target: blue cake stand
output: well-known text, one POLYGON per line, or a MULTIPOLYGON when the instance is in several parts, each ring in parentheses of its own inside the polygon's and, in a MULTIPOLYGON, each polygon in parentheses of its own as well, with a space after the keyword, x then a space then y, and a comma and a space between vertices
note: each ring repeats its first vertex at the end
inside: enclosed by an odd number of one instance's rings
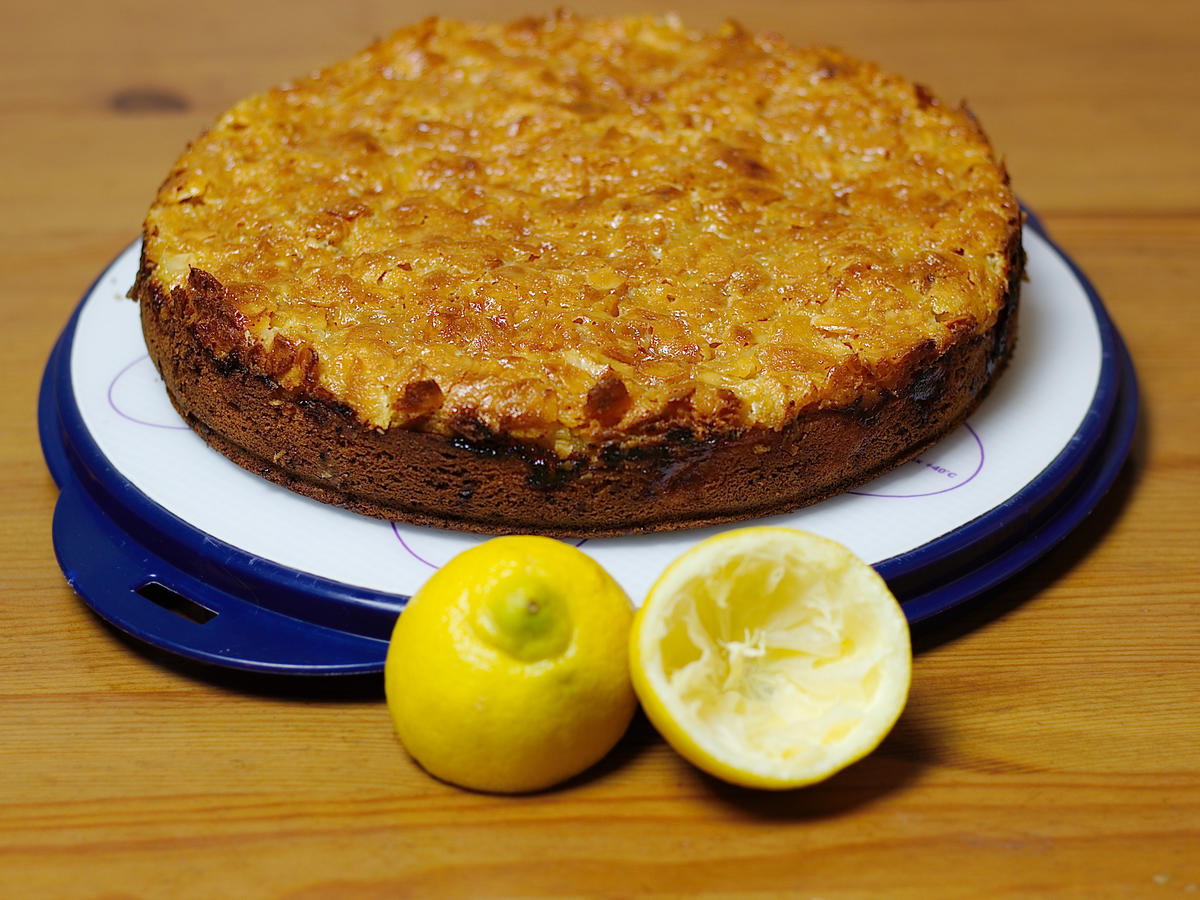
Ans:
MULTIPOLYGON (((107 455, 79 404, 79 373, 72 370, 81 314, 98 290, 94 284, 59 337, 45 368, 38 406, 39 432, 46 462, 61 491, 53 519, 54 547, 68 582, 97 614, 117 628, 153 646, 187 658, 233 669, 311 675, 361 674, 382 670, 389 634, 407 594, 357 584, 275 561, 211 533, 154 499, 107 455)), ((1075 265, 1046 239, 1040 226, 1031 216, 1027 228, 1053 258, 1052 262, 1087 295, 1083 313, 1098 332, 1098 371, 1078 424, 1035 476, 965 521, 951 521, 943 533, 873 563, 901 600, 910 622, 917 623, 978 597, 1048 552, 1087 517, 1116 479, 1129 451, 1138 415, 1138 391, 1133 365, 1096 292, 1075 265)), ((869 488, 841 503, 866 503, 872 495, 869 488)))

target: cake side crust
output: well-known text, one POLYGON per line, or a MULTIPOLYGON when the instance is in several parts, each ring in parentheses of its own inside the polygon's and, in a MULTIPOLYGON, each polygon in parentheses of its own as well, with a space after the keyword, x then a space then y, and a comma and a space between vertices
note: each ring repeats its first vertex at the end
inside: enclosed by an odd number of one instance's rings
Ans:
POLYGON ((781 429, 739 428, 698 438, 685 423, 664 420, 652 440, 603 444, 592 456, 563 459, 466 426, 453 438, 409 428, 371 429, 303 372, 316 368, 317 360, 301 347, 268 359, 254 343, 239 338, 235 310, 222 307, 220 283, 201 272, 192 278, 197 289, 164 294, 151 278, 139 277, 133 293, 140 300, 147 343, 171 399, 185 420, 214 448, 248 470, 306 496, 378 518, 490 534, 530 531, 561 537, 596 537, 700 527, 795 510, 858 486, 906 462, 963 422, 981 401, 1009 359, 1015 342, 1022 255, 1017 239, 1011 244, 1009 288, 998 323, 989 334, 968 336, 934 359, 919 350, 897 364, 905 370, 902 387, 871 404, 807 411, 781 429), (284 388, 277 379, 287 372, 294 385, 284 388))

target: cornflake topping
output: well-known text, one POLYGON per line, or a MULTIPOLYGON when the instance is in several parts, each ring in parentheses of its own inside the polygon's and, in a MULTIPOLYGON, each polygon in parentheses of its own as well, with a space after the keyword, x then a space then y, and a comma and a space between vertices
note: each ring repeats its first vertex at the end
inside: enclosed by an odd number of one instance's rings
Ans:
POLYGON ((486 428, 569 453, 594 448, 618 427, 627 435, 649 431, 669 413, 701 434, 715 426, 779 428, 806 409, 844 404, 894 386, 908 352, 940 352, 965 333, 982 333, 994 324, 1007 287, 1007 246, 1020 214, 1003 169, 970 114, 939 102, 923 88, 829 48, 801 49, 730 24, 709 35, 687 30, 674 18, 586 19, 563 13, 504 26, 431 19, 400 31, 341 64, 237 104, 185 153, 162 188, 146 224, 146 252, 164 289, 186 286, 191 268, 215 275, 253 338, 268 350, 277 338, 315 351, 319 383, 372 427, 419 427, 450 434, 466 411, 486 428))

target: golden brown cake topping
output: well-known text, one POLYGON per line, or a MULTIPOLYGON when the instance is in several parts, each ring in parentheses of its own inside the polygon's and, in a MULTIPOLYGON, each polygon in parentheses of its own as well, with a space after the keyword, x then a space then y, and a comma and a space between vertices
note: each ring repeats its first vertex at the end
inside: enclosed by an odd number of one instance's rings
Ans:
MULTIPOLYGON (((693 429, 781 428, 805 410, 871 400, 909 376, 913 353, 932 358, 963 336, 991 330, 1006 296, 1017 204, 983 134, 965 110, 941 104, 924 89, 831 49, 802 49, 728 25, 712 35, 687 30, 673 18, 586 19, 562 14, 501 26, 430 19, 322 72, 237 104, 189 148, 162 187, 146 223, 145 258, 162 290, 188 286, 191 269, 209 274, 222 286, 234 325, 263 347, 264 373, 287 388, 314 381, 370 426, 460 434, 466 422, 567 455, 594 454, 616 429, 628 440, 668 420, 693 429)), ((229 348, 199 335, 219 358, 229 348)))

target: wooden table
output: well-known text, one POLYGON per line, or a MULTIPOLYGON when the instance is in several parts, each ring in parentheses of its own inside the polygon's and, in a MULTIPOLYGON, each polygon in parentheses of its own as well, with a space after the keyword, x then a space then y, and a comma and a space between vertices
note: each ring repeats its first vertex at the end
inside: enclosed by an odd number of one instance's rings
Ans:
POLYGON ((760 794, 726 787, 691 770, 640 720, 598 770, 560 790, 515 800, 462 792, 425 777, 393 738, 378 679, 310 685, 219 676, 139 650, 97 620, 69 589, 53 557, 49 526, 57 493, 40 458, 33 407, 48 349, 89 281, 135 235, 151 195, 181 146, 236 97, 313 68, 426 13, 507 17, 542 4, 459 2, 428 4, 291 2, 84 3, 9 6, 1 32, 0 295, 3 313, 0 546, 0 895, 7 897, 316 897, 767 894, 806 897, 1200 897, 1200 398, 1200 24, 1194 0, 957 3, 952 0, 688 3, 688 20, 707 27, 731 9, 751 28, 777 30, 798 41, 834 43, 930 84, 946 98, 967 97, 1009 165, 1017 190, 1095 283, 1136 359, 1144 406, 1132 457, 1107 499, 1061 547, 957 618, 920 631, 911 704, 878 753, 827 783, 798 793, 760 794))

